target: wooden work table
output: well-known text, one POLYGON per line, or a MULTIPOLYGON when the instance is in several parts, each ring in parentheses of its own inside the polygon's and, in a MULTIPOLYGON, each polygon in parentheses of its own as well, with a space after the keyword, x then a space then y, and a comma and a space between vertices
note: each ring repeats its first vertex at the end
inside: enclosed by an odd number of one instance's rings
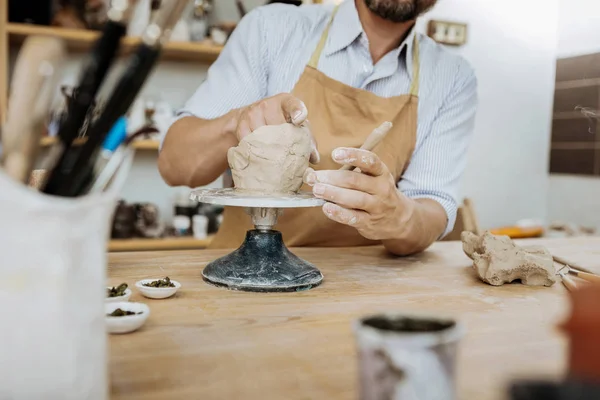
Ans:
MULTIPOLYGON (((110 372, 112 399, 287 399, 355 399, 357 382, 356 357, 351 323, 357 317, 383 310, 432 311, 454 315, 466 324, 468 332, 462 343, 458 363, 458 383, 459 399, 506 399, 506 387, 513 378, 560 377, 566 369, 567 342, 556 327, 565 317, 569 308, 567 291, 559 282, 550 288, 534 288, 516 284, 493 288, 477 280, 458 242, 438 243, 421 255, 405 258, 390 257, 382 248, 296 249, 295 253, 320 267, 326 279, 320 287, 306 292, 273 294, 234 292, 208 285, 202 281, 200 273, 205 264, 226 252, 203 250, 193 251, 122 253, 109 255, 109 280, 112 285, 126 281, 132 286, 140 278, 169 276, 184 285, 176 297, 165 300, 143 299, 135 289, 131 301, 143 301, 151 307, 151 314, 145 326, 135 333, 110 337, 110 372)), ((544 244, 554 253, 593 269, 600 266, 600 238, 536 240, 526 242, 544 244)))

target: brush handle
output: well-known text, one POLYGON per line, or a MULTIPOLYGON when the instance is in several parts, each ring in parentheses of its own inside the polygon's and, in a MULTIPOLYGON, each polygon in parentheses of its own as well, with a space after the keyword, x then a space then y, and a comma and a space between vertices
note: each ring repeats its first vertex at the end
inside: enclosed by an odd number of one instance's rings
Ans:
POLYGON ((98 91, 108 72, 109 68, 116 56, 120 41, 126 32, 126 26, 122 23, 108 21, 100 38, 96 41, 89 60, 77 87, 78 94, 69 102, 67 118, 61 124, 58 131, 59 143, 50 152, 51 159, 47 161, 46 168, 52 169, 43 191, 48 194, 58 194, 61 186, 64 182, 64 171, 69 169, 69 164, 73 162, 73 153, 69 151, 72 142, 78 135, 85 121, 88 111, 93 103, 98 91))
POLYGON ((127 112, 153 68, 160 54, 160 50, 142 46, 134 55, 130 64, 118 83, 98 120, 92 125, 86 142, 78 153, 70 169, 64 171, 63 185, 59 188, 58 195, 72 197, 80 195, 93 171, 93 159, 111 128, 119 118, 127 112))
POLYGON ((568 276, 564 275, 561 275, 562 279, 562 282, 566 288, 570 291, 576 291, 578 288, 578 286, 573 279, 568 276))
MULTIPOLYGON (((360 148, 360 149, 364 150, 371 151, 382 141, 393 126, 391 122, 386 121, 374 130, 371 133, 360 148)), ((351 170, 355 167, 347 164, 343 166, 338 170, 351 170)))
POLYGON ((2 163, 8 175, 21 182, 27 183, 39 149, 39 142, 42 132, 44 123, 49 111, 62 63, 66 53, 65 44, 61 39, 49 37, 31 36, 25 42, 18 56, 11 85, 11 95, 9 101, 7 116, 7 122, 2 135, 3 152, 2 157, 2 163))

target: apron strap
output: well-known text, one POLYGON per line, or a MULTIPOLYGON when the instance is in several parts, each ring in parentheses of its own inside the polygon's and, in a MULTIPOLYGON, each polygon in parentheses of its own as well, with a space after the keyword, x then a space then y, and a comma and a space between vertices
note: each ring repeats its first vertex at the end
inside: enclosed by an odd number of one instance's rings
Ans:
POLYGON ((413 45, 413 58, 412 62, 413 68, 413 78, 410 90, 410 95, 413 96, 418 97, 420 84, 420 47, 418 39, 416 33, 415 33, 413 45))
MULTIPOLYGON (((413 78, 410 90, 410 95, 418 97, 420 82, 420 51, 418 38, 415 32, 413 44, 413 58, 412 62, 413 66, 413 78)), ((320 38, 318 43, 309 61, 308 66, 317 70, 319 60, 326 43, 332 23, 340 5, 338 3, 335 7, 328 23, 320 38)))
POLYGON ((332 23, 340 5, 336 5, 329 21, 326 28, 322 34, 316 47, 310 59, 308 66, 313 67, 311 68, 317 69, 318 63, 322 52, 325 46, 332 23))

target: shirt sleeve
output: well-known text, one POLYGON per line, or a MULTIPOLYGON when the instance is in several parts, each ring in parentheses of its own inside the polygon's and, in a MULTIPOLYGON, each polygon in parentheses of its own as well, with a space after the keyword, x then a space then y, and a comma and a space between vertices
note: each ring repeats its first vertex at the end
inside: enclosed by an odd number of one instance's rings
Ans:
POLYGON ((446 212, 447 216, 447 227, 442 237, 451 232, 454 226, 457 213, 459 181, 464 171, 467 160, 467 152, 473 131, 477 104, 477 81, 473 71, 465 62, 457 72, 454 86, 447 96, 421 146, 415 150, 408 167, 398 185, 399 189, 407 196, 414 199, 425 198, 431 199, 440 203, 446 212))
POLYGON ((187 102, 183 108, 177 112, 178 117, 189 116, 194 116, 205 119, 215 119, 225 114, 231 110, 251 104, 265 97, 267 90, 268 60, 264 37, 266 33, 261 8, 257 8, 246 15, 240 22, 231 35, 219 57, 210 67, 206 79, 187 102))

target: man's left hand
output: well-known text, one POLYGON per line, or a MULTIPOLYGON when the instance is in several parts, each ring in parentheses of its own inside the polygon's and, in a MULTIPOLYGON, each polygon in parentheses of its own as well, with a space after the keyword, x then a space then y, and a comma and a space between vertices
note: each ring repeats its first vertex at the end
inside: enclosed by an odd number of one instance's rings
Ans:
POLYGON ((359 169, 360 171, 329 170, 315 171, 309 167, 304 176, 304 182, 313 187, 314 196, 328 201, 323 207, 324 214, 332 220, 356 228, 363 237, 373 240, 388 240, 400 237, 407 222, 411 219, 415 206, 414 202, 402 194, 397 188, 395 179, 385 164, 381 161, 377 155, 369 151, 352 148, 338 148, 333 151, 332 156, 333 160, 342 165, 347 164, 359 169))

